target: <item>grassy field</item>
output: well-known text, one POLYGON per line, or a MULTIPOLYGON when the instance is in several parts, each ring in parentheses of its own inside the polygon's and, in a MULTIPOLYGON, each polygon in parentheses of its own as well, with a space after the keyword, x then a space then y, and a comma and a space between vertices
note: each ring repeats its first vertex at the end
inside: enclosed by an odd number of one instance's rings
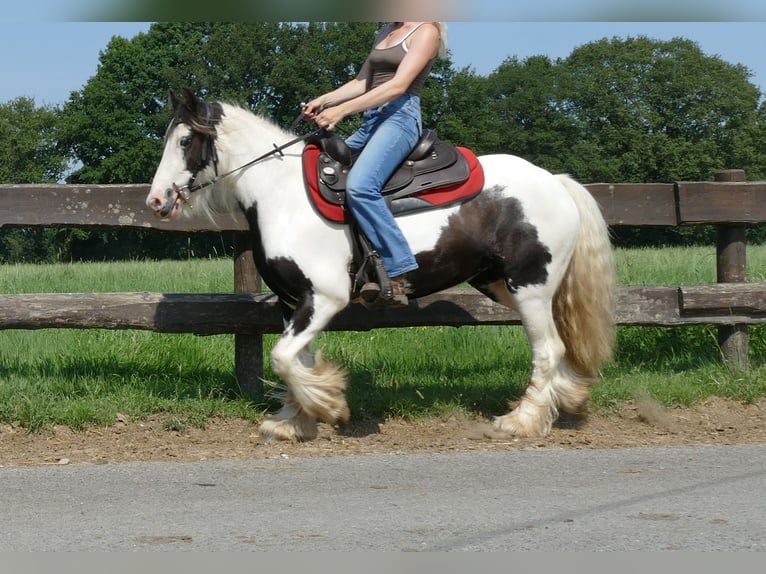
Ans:
MULTIPOLYGON (((225 416, 255 419, 276 405, 267 400, 255 403, 242 397, 233 374, 233 336, 168 335, 139 331, 77 330, 44 330, 36 331, 0 331, 0 421, 17 423, 34 430, 62 423, 74 428, 111 424, 120 412, 136 420, 156 413, 165 417, 168 426, 185 425, 203 426, 211 416, 225 416)), ((323 333, 316 344, 329 357, 350 369, 349 401, 353 418, 440 416, 457 410, 491 416, 505 411, 508 400, 518 397, 525 389, 530 359, 526 336, 520 327, 487 327, 381 329, 365 333, 323 333)), ((606 411, 640 395, 649 395, 664 404, 692 404, 714 394, 752 402, 766 396, 766 325, 750 326, 750 372, 730 371, 718 363, 715 327, 618 327, 617 360, 604 369, 604 380, 593 389, 593 409, 606 411)), ((146 291, 177 292, 231 292, 234 274, 230 260, 192 260, 177 262, 136 262, 103 264, 9 265, 0 267, 0 293, 146 291)), ((671 285, 715 282, 715 250, 711 246, 654 250, 619 250, 617 256, 621 285, 671 285)), ((766 246, 748 247, 749 280, 766 282, 766 246)), ((266 336, 264 351, 268 352, 276 337, 266 336)))

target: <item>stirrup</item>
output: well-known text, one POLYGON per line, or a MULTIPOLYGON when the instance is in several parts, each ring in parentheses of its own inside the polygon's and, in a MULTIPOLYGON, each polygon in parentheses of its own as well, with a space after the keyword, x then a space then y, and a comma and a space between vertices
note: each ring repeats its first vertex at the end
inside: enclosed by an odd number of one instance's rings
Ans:
POLYGON ((375 282, 370 281, 363 284, 359 291, 359 295, 365 303, 371 303, 375 301, 379 297, 381 293, 381 289, 379 284, 375 282))
POLYGON ((379 284, 375 282, 368 282, 363 285, 359 293, 365 306, 371 309, 379 309, 385 307, 406 307, 410 303, 406 293, 406 288, 399 284, 395 287, 393 281, 389 281, 389 288, 385 291, 381 289, 379 284))
POLYGON ((375 249, 369 249, 364 264, 357 274, 356 279, 361 285, 358 293, 364 304, 370 308, 379 308, 385 306, 407 306, 409 302, 406 294, 407 288, 406 278, 400 278, 390 279, 385 269, 382 259, 375 249), (367 280, 361 283, 362 279, 366 274, 367 280), (372 271, 367 267, 372 264, 372 271))
POLYGON ((390 298, 392 292, 391 281, 388 276, 381 257, 375 250, 370 250, 367 255, 364 267, 372 264, 372 270, 368 271, 363 268, 356 276, 358 281, 364 272, 369 278, 360 286, 359 295, 365 303, 375 303, 390 298))

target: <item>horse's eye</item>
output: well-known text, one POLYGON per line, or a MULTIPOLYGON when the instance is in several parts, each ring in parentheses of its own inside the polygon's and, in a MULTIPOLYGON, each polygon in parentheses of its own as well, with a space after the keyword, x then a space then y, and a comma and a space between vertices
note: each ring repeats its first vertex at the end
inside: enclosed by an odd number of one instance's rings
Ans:
POLYGON ((192 139, 191 136, 185 136, 181 138, 179 143, 182 148, 188 148, 191 143, 192 139))

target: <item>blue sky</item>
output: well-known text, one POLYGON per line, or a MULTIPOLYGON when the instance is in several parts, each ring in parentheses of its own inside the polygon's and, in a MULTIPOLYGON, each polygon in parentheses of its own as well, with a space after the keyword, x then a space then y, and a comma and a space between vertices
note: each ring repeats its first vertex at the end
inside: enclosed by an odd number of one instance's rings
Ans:
MULTIPOLYGON (((727 62, 744 65, 753 72, 752 82, 766 92, 766 22, 556 22, 467 21, 448 23, 448 43, 456 67, 472 66, 478 74, 486 75, 492 71, 506 58, 515 56, 521 59, 534 55, 545 54, 552 58, 565 57, 576 47, 603 38, 645 36, 662 41, 682 36, 697 42, 705 54, 718 56, 727 62)), ((148 29, 150 24, 137 22, 95 22, 35 21, 20 19, 15 22, 5 22, 0 37, 0 53, 4 54, 3 80, 0 84, 0 104, 24 96, 33 98, 37 105, 57 105, 67 100, 71 91, 78 90, 96 73, 99 55, 114 34, 129 38, 148 29)))

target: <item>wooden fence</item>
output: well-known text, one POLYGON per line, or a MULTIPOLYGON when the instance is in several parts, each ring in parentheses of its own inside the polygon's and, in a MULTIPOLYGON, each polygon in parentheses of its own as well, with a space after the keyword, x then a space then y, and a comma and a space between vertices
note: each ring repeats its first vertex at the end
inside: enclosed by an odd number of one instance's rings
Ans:
MULTIPOLYGON (((0 225, 25 227, 92 226, 163 229, 169 232, 226 231, 236 232, 233 293, 207 294, 162 293, 0 294, 0 329, 86 328, 137 329, 168 333, 235 334, 235 372, 243 391, 255 394, 262 392, 263 355, 262 334, 282 332, 283 324, 275 296, 261 293, 260 278, 255 270, 244 217, 235 216, 214 223, 201 218, 169 222, 157 220, 144 204, 149 185, 0 185, 0 225)), ((714 182, 680 182, 664 184, 592 184, 586 186, 598 201, 610 226, 667 226, 709 224, 717 226, 717 283, 686 286, 621 286, 618 291, 617 325, 672 326, 700 324, 717 325, 722 359, 740 368, 748 368, 748 324, 766 323, 766 282, 747 283, 746 226, 766 222, 766 182, 747 182, 741 169, 719 172, 714 182)), ((519 315, 472 291, 453 289, 414 301, 407 308, 370 311, 357 304, 346 309, 329 325, 331 330, 367 330, 384 327, 519 324, 519 315)))

